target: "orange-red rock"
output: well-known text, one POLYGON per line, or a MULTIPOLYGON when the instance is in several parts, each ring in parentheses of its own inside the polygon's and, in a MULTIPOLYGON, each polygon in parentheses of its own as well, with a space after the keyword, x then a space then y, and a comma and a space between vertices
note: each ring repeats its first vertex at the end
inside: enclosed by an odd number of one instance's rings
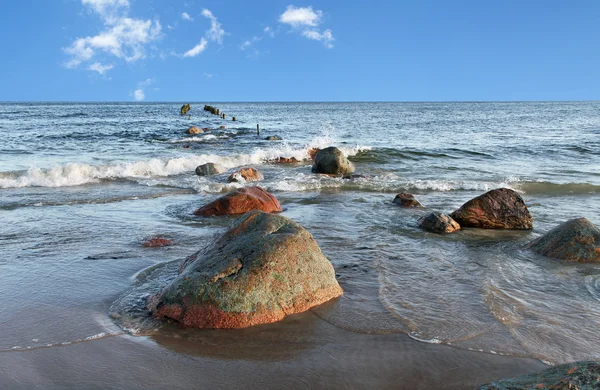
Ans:
POLYGON ((254 210, 259 210, 267 212, 282 212, 279 201, 271 194, 260 187, 259 186, 241 188, 233 191, 196 210, 195 215, 207 217, 210 216, 231 215, 242 214, 254 210))
POLYGON ((162 237, 154 237, 142 244, 145 247, 163 247, 172 245, 172 240, 167 239, 162 237))
POLYGON ((254 168, 243 168, 231 174, 228 179, 228 182, 249 182, 260 181, 264 180, 264 177, 261 172, 260 172, 254 168))
POLYGON ((239 218, 225 234, 205 249, 191 256, 182 263, 178 277, 158 294, 149 299, 148 308, 155 317, 166 317, 176 320, 186 326, 204 328, 239 328, 278 321, 288 315, 301 312, 339 296, 343 293, 335 277, 334 269, 329 261, 323 254, 311 234, 298 224, 283 216, 254 211, 239 218))

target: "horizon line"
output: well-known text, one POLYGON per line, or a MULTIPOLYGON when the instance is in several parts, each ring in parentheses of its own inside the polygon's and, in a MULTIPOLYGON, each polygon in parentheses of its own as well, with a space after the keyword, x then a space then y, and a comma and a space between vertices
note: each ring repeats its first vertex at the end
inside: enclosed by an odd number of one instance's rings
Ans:
POLYGON ((1 100, 0 104, 38 103, 50 103, 63 104, 67 103, 90 104, 165 104, 184 103, 203 104, 204 102, 221 103, 581 103, 600 102, 600 99, 596 100, 592 99, 587 99, 583 100, 421 100, 346 100, 291 100, 287 101, 283 100, 266 100, 262 101, 236 100, 228 101, 224 100, 220 101, 214 100, 197 101, 189 100, 159 100, 153 101, 107 100, 84 100, 80 101, 60 100, 1 100))

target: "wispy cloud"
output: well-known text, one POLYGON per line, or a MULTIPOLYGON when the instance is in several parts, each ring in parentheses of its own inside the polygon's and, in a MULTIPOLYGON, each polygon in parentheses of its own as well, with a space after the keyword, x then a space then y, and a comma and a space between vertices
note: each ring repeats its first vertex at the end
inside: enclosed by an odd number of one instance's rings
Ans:
POLYGON ((319 27, 323 21, 323 11, 319 10, 313 10, 312 6, 306 7, 296 7, 293 5, 289 5, 285 11, 279 17, 279 23, 290 25, 295 30, 300 32, 302 36, 312 40, 321 41, 325 47, 330 49, 334 47, 332 42, 334 41, 332 30, 328 29, 322 32, 321 32, 319 27))
POLYGON ((191 21, 195 20, 186 12, 185 12, 181 13, 181 15, 182 19, 187 21, 191 21))
MULTIPOLYGON (((155 78, 148 78, 145 80, 141 81, 137 83, 137 87, 134 91, 130 93, 130 96, 136 101, 141 101, 145 100, 146 95, 145 94, 145 89, 151 85, 155 82, 155 78)), ((158 88, 154 88, 154 90, 158 90, 158 88)))
POLYGON ((275 32, 270 26, 266 26, 263 31, 265 35, 267 35, 273 38, 274 36, 275 38, 275 32))
POLYGON ((205 72, 204 74, 203 72, 203 76, 208 79, 212 78, 213 76, 212 74, 208 73, 205 72))
MULTIPOLYGON (((82 0, 82 4, 98 15, 104 24, 104 30, 97 35, 78 38, 69 46, 62 50, 71 57, 64 65, 69 68, 75 68, 85 62, 89 61, 100 53, 111 55, 129 62, 134 62, 145 57, 145 46, 159 38, 161 31, 161 26, 159 20, 145 20, 128 17, 129 7, 129 0, 82 0)), ((98 72, 101 67, 92 64, 87 69, 98 72)))
POLYGON ((204 51, 207 47, 208 45, 208 41, 204 38, 202 38, 199 44, 198 44, 194 47, 183 54, 184 57, 194 57, 198 55, 204 51))
POLYGON ((225 33, 217 19, 212 13, 209 9, 203 9, 202 14, 205 17, 211 20, 211 26, 209 30, 206 35, 210 40, 215 41, 220 44, 222 44, 225 33))
POLYGON ((88 67, 89 70, 94 71, 100 74, 100 75, 104 75, 107 71, 112 70, 114 66, 112 64, 108 65, 104 65, 99 62, 95 62, 88 67))

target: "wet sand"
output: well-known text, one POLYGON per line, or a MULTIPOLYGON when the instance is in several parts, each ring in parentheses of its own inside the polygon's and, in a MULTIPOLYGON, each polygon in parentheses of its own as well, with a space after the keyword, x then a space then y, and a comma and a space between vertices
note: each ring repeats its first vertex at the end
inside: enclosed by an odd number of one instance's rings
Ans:
POLYGON ((182 331, 175 326, 168 327, 153 337, 121 335, 60 347, 44 348, 23 352, 5 352, 0 354, 0 389, 28 389, 33 388, 56 389, 188 389, 192 388, 229 389, 277 388, 304 389, 470 389, 496 379, 540 371, 547 367, 537 360, 502 356, 467 351, 447 346, 421 343, 413 340, 404 334, 362 334, 338 329, 310 312, 290 317, 280 323, 232 331, 214 330, 204 331, 192 330, 182 331))

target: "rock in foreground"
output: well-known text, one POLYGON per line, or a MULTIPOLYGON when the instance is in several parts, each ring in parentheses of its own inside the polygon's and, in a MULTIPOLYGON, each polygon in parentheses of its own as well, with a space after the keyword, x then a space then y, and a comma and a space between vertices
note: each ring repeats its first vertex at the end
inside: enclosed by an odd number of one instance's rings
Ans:
POLYGON ((205 164, 199 165, 195 170, 196 175, 201 176, 205 176, 219 174, 224 172, 228 169, 218 164, 212 163, 207 163, 205 164))
POLYGON ((194 135, 203 133, 204 131, 197 126, 193 126, 189 128, 188 128, 186 132, 187 134, 194 135))
POLYGON ((541 255, 552 258, 584 263, 596 263, 600 262, 600 230, 586 218, 577 218, 565 222, 554 228, 544 235, 534 240, 527 245, 528 248, 541 255))
POLYGON ((154 316, 171 318, 186 326, 204 328, 239 328, 278 321, 291 314, 303 312, 344 293, 336 280, 333 266, 323 254, 311 234, 300 225, 283 216, 254 211, 239 218, 223 236, 207 248, 191 256, 182 263, 178 277, 160 293, 149 300, 148 308, 154 316))
POLYGON ((195 211, 195 215, 204 217, 228 215, 236 215, 245 213, 254 210, 260 210, 266 212, 282 212, 279 201, 272 195, 260 187, 256 186, 237 189, 207 204, 195 211))
POLYGON ((600 362, 578 362, 557 366, 536 374, 532 374, 516 378, 504 379, 479 387, 478 390, 521 390, 526 389, 539 390, 562 389, 582 390, 587 389, 600 389, 600 362))
POLYGON ((444 214, 440 213, 431 213, 419 219, 419 227, 425 230, 436 233, 451 233, 455 231, 460 230, 460 225, 454 220, 448 216, 444 214))
POLYGON ((398 193, 393 201, 393 203, 398 205, 402 207, 410 207, 423 208, 422 204, 414 197, 414 195, 407 193, 398 193))
POLYGON ((261 181, 265 179, 261 172, 253 168, 243 168, 231 174, 228 179, 228 182, 238 182, 242 183, 247 182, 261 181))
POLYGON ((353 164, 348 160, 338 148, 332 147, 327 147, 329 148, 322 149, 317 152, 314 159, 315 163, 312 168, 312 172, 317 173, 336 175, 349 175, 353 173, 355 169, 353 164))
POLYGON ((455 220, 463 227, 469 227, 489 229, 509 229, 524 230, 533 228, 533 220, 521 196, 516 192, 510 189, 501 188, 492 190, 467 202, 460 208, 450 215, 455 220))

